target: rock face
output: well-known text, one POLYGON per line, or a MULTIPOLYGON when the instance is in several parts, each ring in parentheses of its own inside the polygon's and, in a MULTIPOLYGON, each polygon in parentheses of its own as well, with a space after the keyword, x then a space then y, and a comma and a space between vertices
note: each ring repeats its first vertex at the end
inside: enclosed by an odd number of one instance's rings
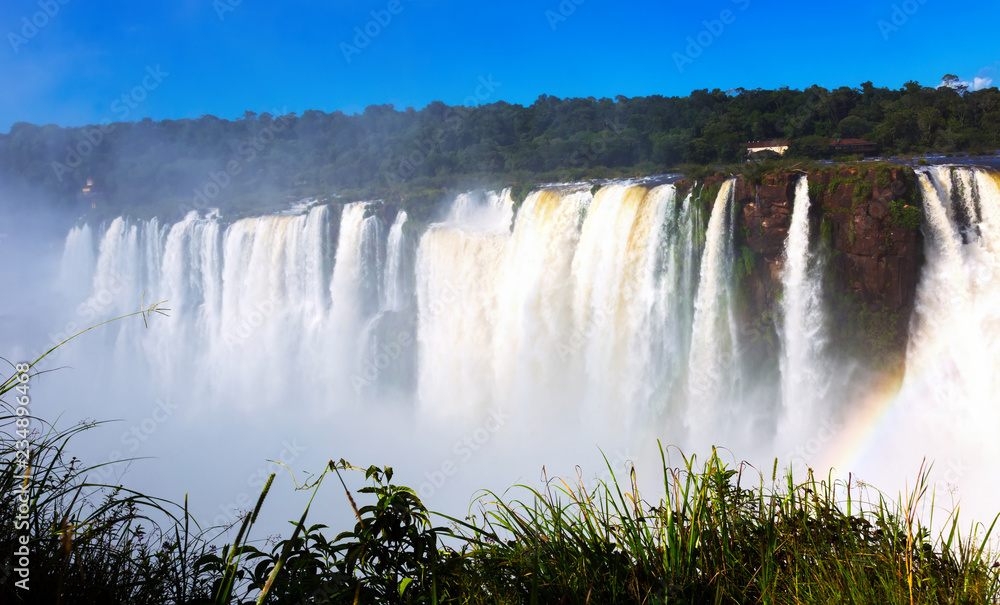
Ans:
MULTIPOLYGON (((775 315, 775 303, 781 292, 781 271, 784 260, 784 249, 791 221, 797 181, 804 175, 809 179, 811 242, 821 242, 829 265, 826 274, 827 297, 835 320, 846 325, 843 336, 859 330, 880 332, 884 353, 900 353, 905 346, 908 324, 923 258, 923 239, 917 225, 903 226, 891 209, 917 205, 915 177, 910 169, 881 165, 869 167, 837 167, 811 172, 789 172, 763 175, 756 184, 741 176, 734 191, 737 214, 734 245, 738 255, 746 256, 746 249, 753 252, 754 266, 745 279, 746 319, 751 322, 775 315)), ((707 180, 708 186, 720 182, 726 177, 716 176, 707 180)))
POLYGON ((874 168, 860 175, 856 169, 845 169, 836 174, 830 170, 816 175, 815 183, 824 218, 830 225, 830 245, 834 252, 833 262, 841 283, 861 300, 907 316, 913 306, 923 255, 923 240, 919 228, 907 228, 894 222, 890 209, 891 204, 916 204, 916 182, 912 172, 901 168, 892 168, 879 175, 874 168))
POLYGON ((753 251, 757 262, 755 269, 746 277, 752 312, 759 315, 770 308, 781 288, 781 272, 785 245, 791 221, 796 183, 799 175, 791 173, 773 176, 755 187, 742 178, 738 182, 735 193, 735 202, 738 209, 736 245, 738 249, 744 246, 753 251))

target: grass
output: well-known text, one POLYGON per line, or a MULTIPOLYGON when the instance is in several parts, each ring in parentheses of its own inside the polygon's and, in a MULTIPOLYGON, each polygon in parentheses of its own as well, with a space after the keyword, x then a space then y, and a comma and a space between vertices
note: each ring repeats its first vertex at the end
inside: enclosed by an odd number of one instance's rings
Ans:
MULTIPOLYGON (((17 433, 19 386, 31 378, 30 368, 12 366, 15 372, 0 385, 0 549, 11 554, 26 543, 30 554, 30 591, 19 589, 13 559, 3 572, 0 603, 82 603, 177 604, 214 603, 632 603, 725 604, 738 603, 973 604, 1000 603, 1000 564, 988 547, 996 524, 963 526, 956 512, 941 522, 917 517, 918 510, 936 510, 928 485, 929 468, 920 468, 915 489, 894 499, 858 482, 780 472, 777 460, 766 475, 745 463, 730 466, 715 449, 704 461, 661 447, 662 486, 652 498, 640 494, 634 468, 619 478, 608 464, 609 479, 588 486, 581 480, 545 479, 542 489, 519 484, 502 493, 483 492, 476 498, 476 509, 463 519, 430 512, 411 488, 392 484, 393 469, 330 462, 320 475, 297 489, 312 491, 309 505, 295 523, 292 535, 266 552, 253 546, 249 536, 271 488, 269 479, 253 511, 244 517, 234 541, 219 548, 187 513, 187 508, 115 486, 87 482, 87 473, 96 470, 67 455, 72 437, 100 426, 94 422, 62 430, 35 418, 27 440, 17 433), (310 518, 312 501, 329 475, 336 475, 357 523, 334 535, 310 518), (355 497, 343 479, 343 472, 364 472, 367 484, 355 497), (29 506, 21 509, 21 492, 29 494, 29 506)), ((154 305, 142 313, 163 311, 154 305)))
POLYGON ((810 477, 798 484, 790 473, 779 475, 775 464, 770 483, 746 464, 730 469, 714 451, 703 464, 689 457, 676 467, 663 460, 663 495, 651 502, 638 497, 634 473, 624 485, 615 479, 589 490, 581 483, 549 482, 543 492, 520 486, 524 498, 495 497, 479 528, 465 536, 472 539, 490 538, 474 554, 490 572, 484 577, 470 576, 469 594, 475 594, 477 585, 489 584, 492 602, 591 603, 990 603, 998 600, 997 570, 987 562, 985 547, 993 526, 960 539, 958 516, 949 518, 945 533, 934 540, 913 514, 926 492, 926 469, 917 490, 893 503, 880 494, 870 501, 856 484, 810 477))
MULTIPOLYGON (((96 325, 51 348, 30 364, 10 364, 12 372, 0 385, 0 551, 14 556, 5 557, 0 588, 0 603, 135 603, 186 602, 198 589, 199 578, 190 573, 195 550, 207 543, 184 507, 118 486, 90 482, 87 477, 105 464, 87 466, 69 454, 69 442, 81 432, 97 428, 101 423, 82 423, 65 430, 31 415, 31 385, 40 363, 58 347, 90 330, 96 325), (173 524, 163 529, 154 520, 154 516, 169 519, 173 524), (22 557, 29 565, 20 566, 22 557)), ((154 314, 167 314, 158 302, 126 317, 140 314, 145 323, 154 314)))

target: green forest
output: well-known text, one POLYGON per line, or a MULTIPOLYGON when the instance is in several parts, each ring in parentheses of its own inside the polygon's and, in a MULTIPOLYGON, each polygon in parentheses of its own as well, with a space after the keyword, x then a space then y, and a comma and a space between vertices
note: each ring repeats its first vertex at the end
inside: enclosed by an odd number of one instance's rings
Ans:
POLYGON ((739 161, 745 155, 744 142, 778 138, 790 140, 789 156, 816 159, 830 157, 830 139, 859 138, 876 143, 880 155, 965 152, 980 153, 1000 148, 1000 91, 996 88, 970 90, 954 85, 933 88, 909 81, 902 89, 876 88, 869 82, 854 88, 696 90, 686 97, 558 98, 544 95, 528 106, 498 102, 475 107, 449 106, 437 101, 420 110, 373 104, 359 114, 313 111, 280 115, 248 112, 235 121, 208 115, 193 119, 112 123, 70 128, 15 123, 7 135, 0 135, 0 179, 11 190, 69 204, 98 205, 109 211, 175 216, 193 208, 221 207, 238 216, 314 195, 350 200, 379 198, 397 202, 420 215, 449 188, 513 185, 666 172, 739 161), (89 178, 93 183, 91 199, 80 199, 89 178))

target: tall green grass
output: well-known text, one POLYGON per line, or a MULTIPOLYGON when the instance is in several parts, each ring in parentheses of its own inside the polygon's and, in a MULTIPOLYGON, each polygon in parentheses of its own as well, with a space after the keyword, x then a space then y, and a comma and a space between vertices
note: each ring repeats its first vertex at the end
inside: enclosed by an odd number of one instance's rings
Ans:
POLYGON ((926 493, 928 469, 922 470, 917 490, 894 501, 856 484, 810 476, 799 482, 790 471, 779 475, 776 463, 769 479, 745 464, 730 469, 715 451, 701 464, 694 456, 673 467, 663 458, 663 492, 652 502, 639 496, 633 471, 624 483, 614 478, 589 489, 581 482, 547 481, 543 491, 518 485, 519 498, 488 494, 492 502, 479 518, 482 524, 463 534, 480 544, 473 554, 480 574, 468 578, 470 594, 480 585, 489 586, 489 599, 469 602, 550 603, 995 603, 1000 597, 997 568, 986 549, 993 527, 972 526, 963 534, 957 514, 946 520, 945 531, 935 537, 914 515, 926 493))
MULTIPOLYGON (((67 342, 103 324, 98 324, 50 348, 25 368, 4 359, 12 371, 0 384, 0 550, 4 567, 0 573, 0 603, 181 603, 204 591, 198 586, 205 580, 191 573, 197 552, 208 545, 185 507, 116 485, 93 482, 89 479, 109 463, 88 465, 70 454, 70 441, 85 431, 97 429, 104 423, 89 422, 62 429, 33 414, 24 417, 23 410, 34 410, 33 403, 24 408, 19 402, 30 401, 42 361, 67 342), (29 547, 28 590, 18 588, 14 553, 23 546, 29 547), (163 528, 156 518, 169 520, 163 528)), ((156 303, 113 321, 140 315, 145 323, 151 315, 165 315, 168 310, 156 303)))

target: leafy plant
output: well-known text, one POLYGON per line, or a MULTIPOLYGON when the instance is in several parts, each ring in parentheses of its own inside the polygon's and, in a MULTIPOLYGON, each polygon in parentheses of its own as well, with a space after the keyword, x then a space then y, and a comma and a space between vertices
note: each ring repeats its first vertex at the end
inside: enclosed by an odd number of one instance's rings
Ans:
MULTIPOLYGON (((449 565, 455 558, 454 553, 441 549, 440 536, 452 535, 448 529, 432 526, 430 514, 412 489, 391 484, 393 473, 392 468, 371 466, 365 472, 365 478, 373 481, 374 485, 362 488, 359 492, 377 497, 375 504, 355 508, 357 523, 353 529, 338 535, 336 550, 343 555, 343 570, 349 576, 357 579, 357 595, 364 595, 363 602, 386 603, 439 602, 441 591, 439 584, 440 576, 447 576, 449 565)), ((331 464, 329 468, 339 472, 337 467, 331 464)), ((341 461, 344 467, 349 468, 348 463, 341 461)))

